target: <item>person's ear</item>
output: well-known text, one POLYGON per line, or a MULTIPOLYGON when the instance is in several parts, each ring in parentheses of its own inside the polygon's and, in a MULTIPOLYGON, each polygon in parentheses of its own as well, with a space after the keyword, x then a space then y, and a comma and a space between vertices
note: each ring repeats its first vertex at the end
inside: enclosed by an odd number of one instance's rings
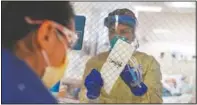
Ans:
POLYGON ((53 23, 50 21, 44 21, 39 28, 37 32, 37 40, 40 47, 45 50, 49 50, 47 49, 50 48, 51 45, 55 43, 54 39, 55 41, 55 27, 53 27, 53 23))

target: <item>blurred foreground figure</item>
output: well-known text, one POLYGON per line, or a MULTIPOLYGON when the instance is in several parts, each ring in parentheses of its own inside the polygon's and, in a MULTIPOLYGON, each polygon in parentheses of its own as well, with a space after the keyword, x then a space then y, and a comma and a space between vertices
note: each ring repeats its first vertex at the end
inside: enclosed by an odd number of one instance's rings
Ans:
POLYGON ((51 95, 48 89, 54 85, 63 77, 65 69, 67 65, 67 54, 68 50, 72 47, 77 39, 75 32, 74 20, 74 13, 71 5, 67 2, 51 2, 24 1, 20 2, 3 2, 2 15, 2 103, 17 104, 48 104, 57 103, 56 99, 51 95))
POLYGON ((135 51, 132 58, 138 63, 137 68, 132 64, 131 60, 127 64, 113 87, 110 94, 107 94, 103 87, 105 85, 100 72, 101 68, 105 62, 110 52, 113 48, 116 42, 120 39, 130 44, 134 45, 137 50, 138 44, 136 39, 135 32, 137 21, 135 14, 131 11, 127 9, 117 9, 109 14, 105 19, 104 25, 109 28, 109 36, 111 48, 109 52, 105 52, 98 55, 89 60, 86 66, 85 72, 83 78, 83 83, 84 85, 80 93, 80 101, 83 103, 162 103, 162 88, 160 67, 158 62, 156 61, 154 57, 141 52, 135 51), (137 71, 134 69, 138 69, 137 71))

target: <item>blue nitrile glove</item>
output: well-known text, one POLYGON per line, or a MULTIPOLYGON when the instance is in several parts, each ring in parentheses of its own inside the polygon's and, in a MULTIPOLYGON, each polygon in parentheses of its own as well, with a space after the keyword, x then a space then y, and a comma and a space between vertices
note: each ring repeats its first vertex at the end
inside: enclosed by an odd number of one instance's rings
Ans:
POLYGON ((132 67, 129 67, 131 66, 127 64, 124 69, 121 73, 120 75, 122 79, 127 85, 131 90, 132 93, 136 96, 140 96, 144 95, 147 91, 148 89, 146 85, 142 82, 142 73, 139 71, 137 69, 135 73, 134 69, 136 68, 132 67))
POLYGON ((95 99, 99 97, 100 96, 100 92, 103 85, 103 80, 100 73, 95 69, 93 69, 90 74, 86 77, 85 82, 85 84, 84 82, 86 89, 87 87, 87 97, 90 99, 95 99))

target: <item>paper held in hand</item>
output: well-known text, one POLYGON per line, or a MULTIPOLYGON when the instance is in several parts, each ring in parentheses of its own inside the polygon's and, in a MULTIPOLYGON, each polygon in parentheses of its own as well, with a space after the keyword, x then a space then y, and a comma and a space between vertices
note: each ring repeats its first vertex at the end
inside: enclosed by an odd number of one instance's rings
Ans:
POLYGON ((101 69, 101 75, 104 81, 104 87, 105 91, 109 94, 113 86, 117 80, 120 74, 124 68, 127 63, 128 63, 129 59, 132 55, 135 49, 134 47, 133 47, 128 43, 119 39, 116 43, 114 47, 110 53, 106 61, 103 65, 101 69))

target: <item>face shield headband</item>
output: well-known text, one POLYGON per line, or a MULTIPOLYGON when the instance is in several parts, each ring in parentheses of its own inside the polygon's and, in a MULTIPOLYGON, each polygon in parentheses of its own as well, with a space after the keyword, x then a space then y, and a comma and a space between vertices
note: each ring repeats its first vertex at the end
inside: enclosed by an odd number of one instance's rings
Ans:
POLYGON ((115 24, 117 26, 119 24, 124 24, 129 26, 133 28, 137 27, 136 26, 136 22, 137 23, 136 19, 131 17, 132 16, 124 15, 116 15, 114 16, 110 16, 105 18, 104 23, 105 26, 109 28, 111 25, 115 24))

